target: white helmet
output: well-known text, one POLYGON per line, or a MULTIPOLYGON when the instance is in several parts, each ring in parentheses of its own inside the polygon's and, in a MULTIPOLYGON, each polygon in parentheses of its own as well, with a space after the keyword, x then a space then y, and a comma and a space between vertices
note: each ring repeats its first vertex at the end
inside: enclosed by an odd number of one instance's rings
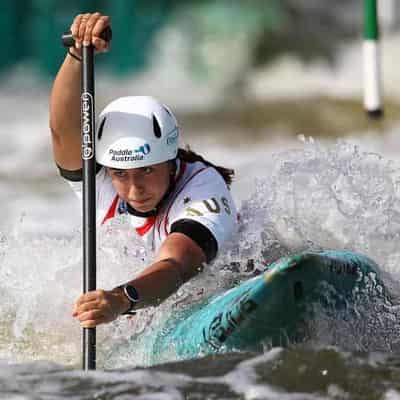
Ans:
POLYGON ((132 96, 118 98, 106 106, 99 116, 96 138, 96 159, 99 164, 113 168, 126 169, 143 167, 167 161, 175 158, 177 154, 179 132, 176 119, 172 113, 167 107, 151 97, 143 96, 132 96))

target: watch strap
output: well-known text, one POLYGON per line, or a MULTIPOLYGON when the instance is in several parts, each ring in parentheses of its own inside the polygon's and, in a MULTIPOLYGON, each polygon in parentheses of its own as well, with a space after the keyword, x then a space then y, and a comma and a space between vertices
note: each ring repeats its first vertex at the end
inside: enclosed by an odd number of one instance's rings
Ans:
POLYGON ((132 300, 128 295, 126 291, 126 286, 128 286, 127 284, 123 284, 117 287, 117 288, 121 289, 129 301, 130 303, 130 307, 125 311, 120 314, 123 315, 136 315, 136 311, 134 311, 135 308, 137 304, 137 301, 132 300))

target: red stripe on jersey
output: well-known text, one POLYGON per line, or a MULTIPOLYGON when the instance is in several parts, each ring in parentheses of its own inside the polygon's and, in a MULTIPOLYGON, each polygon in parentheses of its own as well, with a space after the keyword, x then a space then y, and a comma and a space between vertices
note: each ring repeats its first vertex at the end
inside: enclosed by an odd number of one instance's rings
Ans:
POLYGON ((136 228, 136 232, 141 236, 145 235, 153 226, 154 225, 156 220, 156 216, 152 216, 148 218, 147 219, 145 223, 145 224, 140 227, 136 228))
POLYGON ((114 217, 116 212, 117 205, 118 203, 119 197, 117 194, 116 197, 114 199, 101 224, 103 224, 109 219, 114 217))

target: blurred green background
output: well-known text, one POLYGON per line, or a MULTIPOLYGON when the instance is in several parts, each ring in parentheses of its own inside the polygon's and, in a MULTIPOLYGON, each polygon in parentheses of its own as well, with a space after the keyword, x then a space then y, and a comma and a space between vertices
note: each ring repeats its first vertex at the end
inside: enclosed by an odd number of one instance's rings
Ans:
POLYGON ((344 1, 325 2, 323 7, 318 6, 318 2, 311 0, 307 6, 304 1, 274 0, 229 1, 191 0, 72 0, 65 2, 54 0, 2 0, 0 12, 0 28, 3 39, 2 51, 3 55, 0 59, 0 71, 4 72, 18 63, 29 62, 43 75, 54 75, 58 67, 64 50, 60 44, 59 36, 71 25, 74 16, 79 13, 98 11, 111 16, 114 35, 112 57, 100 59, 100 64, 105 65, 117 76, 122 76, 144 68, 154 47, 154 40, 159 32, 169 25, 177 27, 184 32, 190 42, 192 62, 201 73, 202 60, 201 44, 209 40, 220 40, 224 37, 228 37, 232 40, 246 40, 250 49, 250 65, 258 65, 266 63, 281 53, 290 51, 305 59, 321 55, 333 61, 333 51, 339 41, 360 34, 361 17, 361 8, 359 2, 350 0, 344 1), (356 13, 356 18, 338 18, 337 7, 341 8, 340 14, 347 13, 356 13))
MULTIPOLYGON (((0 30, 4 39, 0 61, 0 85, 7 86, 14 82, 11 92, 21 90, 25 95, 28 77, 45 91, 46 95, 66 52, 60 41, 61 34, 69 28, 75 16, 80 13, 98 11, 111 17, 113 36, 111 52, 96 58, 96 70, 103 74, 97 93, 99 107, 118 95, 137 93, 156 96, 172 106, 186 126, 208 132, 224 129, 234 138, 235 132, 250 131, 254 139, 284 132, 335 137, 369 129, 371 122, 366 119, 362 104, 362 64, 363 0, 114 0, 71 0, 67 2, 52 0, 2 0, 0 7, 0 30), (105 91, 106 77, 111 83, 105 91)), ((396 68, 395 47, 399 8, 397 0, 379 0, 384 39, 390 36, 389 49, 383 49, 385 88, 385 120, 374 124, 380 130, 383 125, 398 120, 400 113, 396 68)))

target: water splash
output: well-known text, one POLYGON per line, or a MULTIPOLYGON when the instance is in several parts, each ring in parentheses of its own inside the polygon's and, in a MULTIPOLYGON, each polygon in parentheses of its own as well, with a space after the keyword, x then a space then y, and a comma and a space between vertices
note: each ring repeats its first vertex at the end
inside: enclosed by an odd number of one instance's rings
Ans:
MULTIPOLYGON (((141 339, 162 327, 169 315, 180 312, 189 304, 199 304, 207 297, 253 275, 255 269, 264 269, 267 264, 282 256, 306 249, 317 250, 324 248, 347 249, 360 252, 377 261, 385 274, 385 283, 398 295, 398 286, 394 283, 399 277, 398 263, 400 256, 398 241, 400 218, 399 185, 400 180, 399 165, 372 152, 362 152, 359 147, 341 141, 333 146, 324 146, 304 138, 304 146, 300 149, 287 151, 274 155, 272 165, 255 184, 256 190, 243 203, 240 211, 241 225, 237 236, 221 252, 220 257, 195 279, 187 284, 158 308, 146 310, 133 319, 121 318, 115 322, 98 328, 99 365, 118 367, 135 364, 146 365, 150 363, 149 352, 151 341, 146 342, 147 347, 140 347, 141 339)), ((81 239, 78 230, 65 238, 25 235, 17 223, 14 229, 0 233, 0 313, 3 322, 0 329, 0 356, 5 359, 22 360, 50 359, 67 364, 78 364, 80 357, 80 327, 70 316, 72 305, 81 292, 81 239)), ((98 246, 98 287, 110 289, 131 278, 152 260, 153 254, 146 249, 132 230, 127 220, 122 217, 99 229, 98 246)), ((339 325, 340 318, 336 316, 329 320, 320 319, 320 325, 315 328, 314 338, 318 339, 325 332, 332 331, 332 322, 337 328, 335 332, 349 338, 358 333, 355 324, 339 325)), ((387 339, 393 337, 378 320, 370 320, 368 324, 374 324, 376 341, 365 341, 366 329, 357 349, 387 348, 387 339)), ((339 342, 326 334, 327 342, 352 346, 351 341, 339 342)), ((175 354, 172 348, 171 353, 164 356, 164 361, 173 361, 175 354)))
POLYGON ((340 140, 336 145, 326 147, 312 141, 306 141, 304 148, 275 154, 271 169, 265 172, 264 176, 256 181, 256 190, 243 204, 241 211, 242 226, 239 238, 240 248, 230 250, 232 255, 236 249, 238 259, 245 258, 252 254, 256 256, 262 254, 262 260, 269 262, 280 256, 307 249, 314 250, 331 248, 355 250, 369 256, 380 264, 384 270, 395 275, 399 273, 396 263, 400 254, 397 243, 400 233, 400 166, 394 162, 386 160, 378 154, 370 152, 363 152, 356 146, 340 140))

